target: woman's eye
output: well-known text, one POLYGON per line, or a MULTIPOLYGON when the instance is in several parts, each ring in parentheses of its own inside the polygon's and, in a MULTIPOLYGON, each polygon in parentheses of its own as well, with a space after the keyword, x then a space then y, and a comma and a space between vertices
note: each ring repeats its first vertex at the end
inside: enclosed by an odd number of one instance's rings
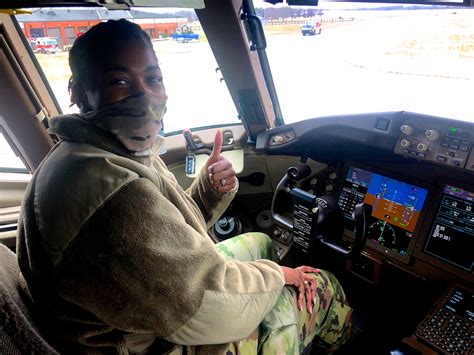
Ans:
POLYGON ((127 83, 129 82, 125 79, 117 78, 119 79, 114 79, 110 81, 110 84, 113 85, 121 86, 129 84, 127 83))
POLYGON ((148 82, 152 84, 161 83, 163 79, 161 78, 163 77, 157 76, 153 76, 148 78, 148 82))

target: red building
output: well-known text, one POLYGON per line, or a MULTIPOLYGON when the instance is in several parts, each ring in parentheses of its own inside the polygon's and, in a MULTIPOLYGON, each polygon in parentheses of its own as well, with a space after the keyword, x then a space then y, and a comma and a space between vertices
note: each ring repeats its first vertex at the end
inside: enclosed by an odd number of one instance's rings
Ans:
POLYGON ((131 11, 112 11, 110 12, 105 9, 98 9, 45 9, 26 15, 18 15, 16 16, 25 35, 30 40, 36 37, 49 37, 56 38, 59 44, 63 48, 72 45, 75 39, 91 27, 101 22, 111 19, 116 19, 125 18, 140 25, 149 35, 152 39, 155 38, 167 37, 176 31, 177 27, 187 22, 186 18, 167 17, 161 14, 130 10, 131 11))

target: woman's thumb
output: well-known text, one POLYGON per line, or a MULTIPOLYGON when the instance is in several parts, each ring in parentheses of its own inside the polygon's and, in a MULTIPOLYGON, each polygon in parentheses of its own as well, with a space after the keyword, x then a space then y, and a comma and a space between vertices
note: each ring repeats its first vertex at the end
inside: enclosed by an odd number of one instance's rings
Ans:
POLYGON ((216 132, 215 137, 213 149, 210 155, 209 159, 211 159, 217 162, 220 156, 221 148, 222 150, 223 139, 223 135, 221 130, 219 128, 216 132))

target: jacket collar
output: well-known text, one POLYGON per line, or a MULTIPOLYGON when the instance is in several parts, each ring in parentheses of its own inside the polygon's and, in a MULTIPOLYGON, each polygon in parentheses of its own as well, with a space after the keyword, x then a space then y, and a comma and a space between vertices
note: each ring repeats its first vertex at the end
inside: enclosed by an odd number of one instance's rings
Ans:
POLYGON ((151 157, 149 156, 144 157, 131 155, 129 151, 123 146, 121 142, 110 133, 104 130, 90 122, 84 119, 78 114, 71 114, 69 115, 62 115, 54 117, 49 120, 49 126, 48 133, 57 135, 62 140, 93 145, 98 148, 105 150, 118 155, 126 157, 145 165, 150 166, 151 157))

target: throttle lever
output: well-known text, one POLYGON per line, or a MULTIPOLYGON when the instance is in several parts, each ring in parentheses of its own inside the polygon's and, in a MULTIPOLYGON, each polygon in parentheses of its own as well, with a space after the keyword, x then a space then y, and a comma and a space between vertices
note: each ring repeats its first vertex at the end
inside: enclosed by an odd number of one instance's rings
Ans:
POLYGON ((192 136, 192 132, 188 129, 184 129, 182 133, 186 142, 187 146, 187 149, 190 151, 195 152, 199 150, 203 150, 204 149, 207 153, 207 150, 210 154, 210 150, 201 142, 196 143, 192 136))

